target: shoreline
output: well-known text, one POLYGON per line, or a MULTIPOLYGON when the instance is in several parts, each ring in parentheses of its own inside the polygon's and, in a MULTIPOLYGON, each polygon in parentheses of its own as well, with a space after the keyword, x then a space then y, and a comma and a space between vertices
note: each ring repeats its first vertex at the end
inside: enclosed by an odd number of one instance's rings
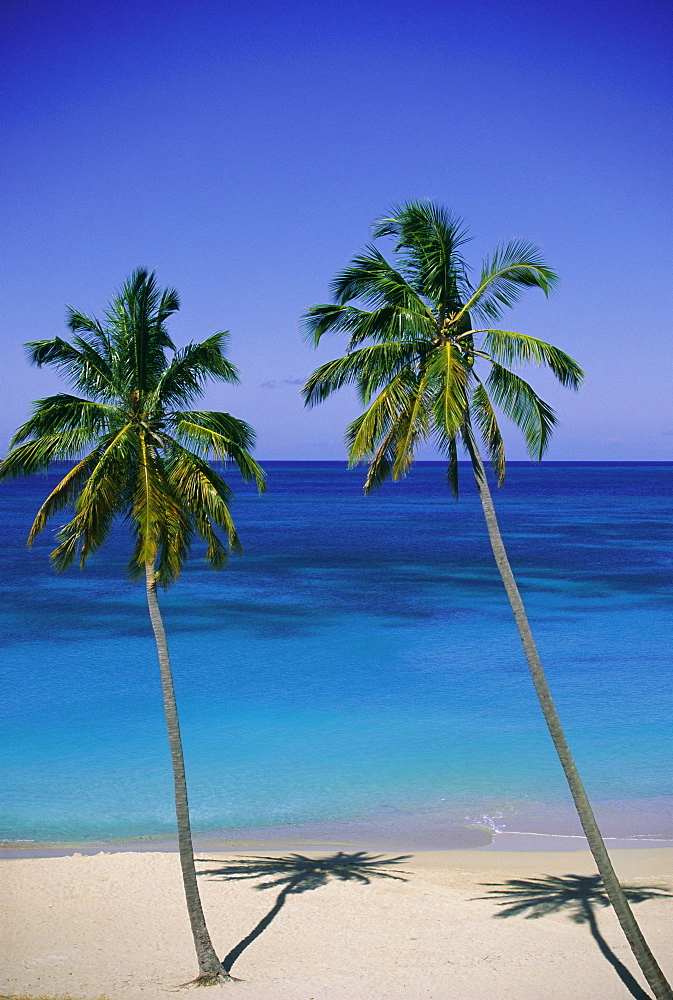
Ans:
MULTIPOLYGON (((192 831, 195 854, 217 850, 275 850, 347 848, 400 852, 416 852, 463 850, 485 853, 501 851, 547 853, 557 851, 580 852, 589 848, 572 804, 530 801, 482 804, 481 809, 467 803, 447 803, 446 807, 407 812, 390 808, 386 813, 335 819, 240 826, 192 831)), ((608 850, 673 849, 673 797, 660 796, 655 798, 597 802, 593 805, 608 850)), ((0 859, 52 857, 75 854, 177 852, 177 835, 172 832, 114 837, 73 837, 56 840, 32 838, 0 839, 0 859)))
MULTIPOLYGON (((498 831, 485 828, 469 830, 464 843, 441 845, 436 834, 429 838, 405 836, 402 831, 366 831, 349 826, 345 829, 335 825, 322 834, 314 826, 304 831, 299 827, 203 832, 193 834, 194 856, 215 851, 248 853, 267 850, 278 851, 353 849, 393 852, 405 851, 415 855, 467 852, 476 856, 492 854, 549 854, 590 852, 586 839, 582 834, 559 834, 534 831, 498 831)), ((8 841, 0 842, 0 860, 32 859, 119 854, 178 853, 177 837, 159 836, 103 840, 75 840, 58 842, 8 841)), ((603 837, 608 851, 673 851, 673 838, 637 837, 603 837)))
MULTIPOLYGON (((391 806, 382 812, 301 821, 269 822, 191 830, 195 851, 268 845, 289 848, 295 845, 352 845, 370 849, 403 851, 454 850, 583 850, 588 846, 572 802, 494 799, 477 802, 458 800, 409 811, 391 806)), ((673 847, 673 796, 660 795, 648 798, 597 801, 593 803, 595 815, 607 846, 616 849, 673 847)), ((112 836, 107 835, 6 837, 0 839, 0 858, 56 855, 75 851, 90 853, 104 851, 173 851, 177 849, 177 836, 173 829, 162 832, 112 836)))

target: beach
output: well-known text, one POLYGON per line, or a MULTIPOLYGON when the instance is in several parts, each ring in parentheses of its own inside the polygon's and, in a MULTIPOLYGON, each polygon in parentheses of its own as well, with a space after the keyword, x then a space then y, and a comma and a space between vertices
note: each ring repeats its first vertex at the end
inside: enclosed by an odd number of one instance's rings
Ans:
MULTIPOLYGON (((240 1000, 440 1000, 514 1000, 558 997, 564 1000, 615 1000, 646 997, 639 971, 612 911, 596 897, 595 869, 588 851, 425 851, 395 860, 400 854, 368 854, 358 844, 298 845, 290 850, 260 846, 199 852, 200 887, 209 928, 220 959, 240 946, 231 972, 241 981, 213 988, 210 997, 229 993, 240 1000), (251 933, 275 906, 271 921, 255 936, 251 933), (293 854, 305 860, 283 861, 293 854)), ((121 1000, 159 1000, 196 975, 196 967, 176 852, 131 851, 0 860, 3 921, 0 995, 121 1000)), ((625 884, 639 893, 633 909, 665 973, 673 975, 673 926, 670 897, 673 848, 612 851, 615 868, 625 884)))

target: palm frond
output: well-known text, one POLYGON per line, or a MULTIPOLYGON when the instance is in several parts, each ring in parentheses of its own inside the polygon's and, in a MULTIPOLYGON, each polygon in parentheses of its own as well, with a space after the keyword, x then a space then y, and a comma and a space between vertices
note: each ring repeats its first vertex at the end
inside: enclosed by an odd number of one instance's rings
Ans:
POLYGON ((511 331, 488 329, 484 332, 484 346, 495 361, 506 366, 519 363, 533 363, 550 368, 553 373, 562 385, 575 389, 579 388, 584 378, 584 373, 575 360, 569 355, 555 346, 536 338, 511 331))
POLYGON ((89 346, 102 358, 109 364, 111 352, 111 343, 107 332, 100 321, 84 314, 68 306, 66 317, 66 322, 69 328, 75 335, 89 346))
POLYGON ((176 496, 162 459, 147 443, 142 433, 139 440, 139 460, 136 466, 131 505, 127 515, 136 539, 136 545, 128 568, 131 576, 136 577, 145 571, 146 566, 157 563, 156 578, 160 584, 167 586, 177 578, 188 553, 192 532, 189 517, 176 496))
POLYGON ((498 319, 506 308, 511 308, 521 297, 526 288, 538 286, 547 296, 558 281, 558 275, 545 263, 539 246, 523 240, 514 240, 497 248, 491 257, 485 259, 479 280, 455 318, 458 321, 464 312, 469 312, 478 319, 498 319))
POLYGON ((517 375, 502 366, 494 363, 486 381, 487 390, 493 401, 516 425, 523 433, 530 456, 535 460, 539 461, 548 447, 553 429, 557 422, 553 408, 538 396, 527 382, 517 375))
POLYGON ((449 438, 454 437, 464 420, 468 407, 468 392, 469 373, 465 366, 462 352, 448 341, 436 349, 429 360, 427 368, 435 423, 441 434, 449 438))
MULTIPOLYGON (((395 429, 391 428, 387 435, 382 439, 379 445, 370 457, 363 489, 364 494, 368 495, 381 486, 391 474, 395 459, 394 446, 395 429)), ((355 463, 351 461, 348 466, 352 468, 355 463)))
POLYGON ((67 394, 58 394, 38 400, 33 403, 31 417, 16 432, 10 442, 10 449, 30 438, 37 438, 78 429, 91 435, 104 434, 113 426, 123 423, 123 413, 116 407, 80 398, 67 394))
POLYGON ((467 288, 467 264, 458 249, 468 240, 466 228, 462 220, 442 206, 430 201, 413 201, 394 209, 391 215, 380 220, 374 226, 374 237, 392 236, 396 238, 395 249, 401 260, 401 271, 416 290, 425 298, 435 303, 447 313, 459 308, 461 299, 467 288))
POLYGON ((233 460, 245 481, 254 481, 261 493, 266 489, 265 472, 249 453, 248 449, 254 444, 255 433, 251 426, 244 421, 225 412, 207 411, 176 411, 170 415, 170 422, 174 426, 177 438, 201 456, 206 457, 212 454, 224 461, 233 460))
POLYGON ((29 476, 45 470, 54 462, 78 460, 85 449, 90 448, 96 439, 89 428, 76 428, 59 433, 48 434, 15 447, 0 464, 0 480, 22 476, 29 476))
POLYGON ((27 541, 27 546, 32 547, 36 538, 46 527, 49 520, 63 509, 75 503, 101 454, 101 449, 97 448, 74 466, 59 483, 42 504, 33 522, 27 541))
POLYGON ((346 440, 349 451, 349 462, 351 466, 369 458, 375 454, 382 441, 387 438, 392 442, 403 417, 408 412, 418 388, 418 375, 406 368, 389 381, 361 415, 349 424, 346 434, 346 440))
POLYGON ((160 376, 147 402, 150 410, 160 402, 165 407, 181 406, 203 395, 205 383, 210 379, 236 384, 239 380, 237 368, 225 357, 224 352, 229 336, 228 331, 220 331, 200 343, 191 343, 177 353, 160 376))
POLYGON ((483 383, 479 382, 472 394, 471 409, 484 440, 493 467, 498 477, 498 486, 503 484, 506 468, 504 446, 496 415, 483 383))
POLYGON ((414 461, 416 449, 427 440, 430 432, 430 418, 432 411, 427 391, 428 375, 425 371, 420 378, 414 392, 410 394, 407 409, 398 417, 394 442, 395 459, 392 468, 392 478, 396 480, 406 475, 414 461))
POLYGON ((364 460, 369 463, 364 488, 365 495, 375 491, 389 476, 396 480, 405 476, 414 461, 416 449, 426 441, 429 433, 429 403, 426 393, 426 379, 397 378, 397 384, 387 387, 372 407, 349 425, 347 429, 347 441, 350 445, 350 457, 349 466, 353 466, 364 460))
POLYGON ((106 313, 111 333, 113 347, 118 360, 117 380, 144 394, 152 390, 167 365, 165 350, 175 348, 164 324, 166 319, 179 308, 179 300, 175 289, 159 290, 155 273, 139 267, 112 299, 106 313))
MULTIPOLYGON (((175 349, 172 341, 165 331, 163 325, 168 318, 180 309, 180 302, 178 293, 175 288, 167 288, 162 290, 161 295, 157 309, 155 322, 160 334, 164 346, 175 349)), ((153 279, 156 272, 152 272, 153 279)))
POLYGON ((375 246, 367 246, 362 253, 353 258, 349 267, 345 268, 333 281, 330 285, 334 301, 342 306, 352 299, 359 299, 364 303, 375 308, 393 306, 434 319, 431 311, 422 298, 402 274, 388 263, 375 246))
POLYGON ((226 564, 229 551, 240 552, 242 548, 229 508, 233 495, 225 480, 201 458, 186 449, 180 448, 175 450, 166 467, 168 477, 174 491, 188 515, 193 519, 196 529, 207 544, 206 559, 217 570, 226 564), (226 532, 226 546, 216 533, 215 527, 226 532))
POLYGON ((312 374, 302 389, 305 405, 314 406, 345 385, 357 384, 363 402, 368 403, 373 393, 403 370, 411 366, 418 356, 418 346, 412 342, 399 342, 378 344, 359 349, 323 365, 312 374))
POLYGON ((58 545, 51 555, 53 565, 59 571, 65 571, 77 558, 81 567, 89 556, 103 545, 116 518, 123 512, 130 472, 133 468, 138 446, 135 430, 131 425, 126 425, 100 447, 94 457, 93 467, 88 469, 88 475, 76 499, 74 517, 57 534, 58 545))
POLYGON ((79 349, 61 338, 56 337, 52 339, 32 342, 25 345, 30 361, 38 367, 45 365, 51 365, 60 370, 71 384, 97 399, 113 399, 117 397, 118 386, 108 362, 89 344, 82 339, 79 340, 79 349))
POLYGON ((430 200, 412 200, 402 205, 392 207, 390 215, 382 217, 373 224, 372 231, 374 238, 391 236, 397 239, 397 249, 404 249, 415 245, 422 246, 430 236, 442 241, 446 247, 453 251, 470 240, 467 228, 463 220, 444 206, 430 200))
POLYGON ((316 346, 324 334, 328 332, 349 334, 348 349, 351 350, 368 339, 377 342, 401 340, 423 340, 433 336, 436 326, 435 320, 428 310, 414 310, 398 306, 385 305, 373 310, 365 310, 349 305, 322 304, 309 308, 301 319, 306 338, 316 346))

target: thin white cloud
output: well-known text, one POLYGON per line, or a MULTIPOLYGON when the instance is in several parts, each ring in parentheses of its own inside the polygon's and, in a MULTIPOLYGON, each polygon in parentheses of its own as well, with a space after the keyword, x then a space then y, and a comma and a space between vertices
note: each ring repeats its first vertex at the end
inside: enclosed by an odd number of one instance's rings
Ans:
POLYGON ((276 389, 286 385, 294 386, 299 385, 303 385, 306 379, 294 379, 288 378, 283 380, 269 380, 262 383, 260 387, 270 389, 276 389))

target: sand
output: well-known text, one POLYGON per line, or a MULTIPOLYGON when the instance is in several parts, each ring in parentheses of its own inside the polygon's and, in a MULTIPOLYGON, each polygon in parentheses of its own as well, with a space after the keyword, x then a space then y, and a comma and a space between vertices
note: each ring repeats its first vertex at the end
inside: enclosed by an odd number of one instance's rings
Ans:
MULTIPOLYGON (((197 992, 191 987, 180 991, 179 996, 233 997, 237 1000, 492 1000, 643 1000, 642 979, 611 909, 593 903, 588 914, 598 923, 577 922, 594 868, 589 853, 444 851, 419 853, 396 865, 382 865, 380 870, 403 875, 406 881, 372 875, 368 883, 325 876, 304 877, 299 892, 289 893, 275 918, 241 953, 232 970, 242 981, 197 992), (552 885, 565 901, 559 909, 526 920, 529 909, 502 919, 495 916, 503 909, 489 891, 512 891, 507 881, 570 875, 581 877, 552 885)), ((163 1000, 197 971, 182 892, 177 854, 130 852, 0 861, 2 908, 0 995, 163 1000)), ((260 879, 203 875, 200 882, 208 924, 220 958, 246 937, 273 905, 285 883, 259 891, 260 879)), ((615 865, 625 884, 671 889, 672 849, 614 851, 615 865)), ((654 897, 633 904, 651 946, 668 976, 673 978, 673 898, 654 897)), ((199 868, 217 869, 232 863, 248 874, 251 859, 230 851, 209 853, 218 863, 199 864, 199 868)), ((332 849, 301 852, 315 858, 336 853, 332 849)), ((289 852, 258 851, 271 859, 289 852)), ((363 872, 356 859, 350 870, 363 872)))

